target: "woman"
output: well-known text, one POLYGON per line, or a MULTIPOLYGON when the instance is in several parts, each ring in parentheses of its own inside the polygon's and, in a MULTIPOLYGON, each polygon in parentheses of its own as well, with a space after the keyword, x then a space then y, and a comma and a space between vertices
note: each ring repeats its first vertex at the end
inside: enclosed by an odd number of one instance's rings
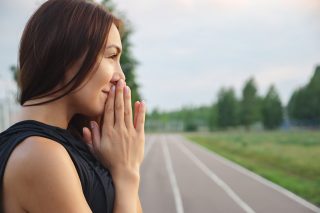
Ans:
POLYGON ((100 5, 87 0, 49 0, 39 7, 27 23, 21 39, 19 55, 19 85, 20 89, 19 100, 22 106, 17 122, 0 134, 1 212, 49 212, 71 213, 104 212, 142 212, 138 194, 140 177, 139 170, 144 154, 144 127, 146 106, 144 102, 136 102, 134 108, 134 119, 131 107, 131 95, 119 62, 122 48, 119 30, 122 23, 100 5))

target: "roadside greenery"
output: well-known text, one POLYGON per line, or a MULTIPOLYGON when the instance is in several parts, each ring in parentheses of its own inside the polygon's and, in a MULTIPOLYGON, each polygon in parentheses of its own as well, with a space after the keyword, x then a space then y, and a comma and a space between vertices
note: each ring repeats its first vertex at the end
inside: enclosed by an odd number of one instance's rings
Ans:
POLYGON ((316 131, 304 131, 286 132, 278 131, 256 132, 232 131, 225 131, 208 134, 202 134, 190 133, 186 136, 194 142, 211 150, 237 163, 262 176, 277 184, 278 184, 313 203, 320 206, 320 132, 316 131))

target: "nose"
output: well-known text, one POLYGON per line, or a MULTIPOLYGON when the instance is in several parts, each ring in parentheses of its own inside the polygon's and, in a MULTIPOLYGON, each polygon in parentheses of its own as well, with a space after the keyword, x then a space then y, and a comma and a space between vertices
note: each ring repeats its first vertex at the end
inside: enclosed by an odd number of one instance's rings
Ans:
POLYGON ((116 72, 115 72, 113 77, 111 81, 115 86, 119 80, 122 79, 124 80, 122 81, 126 81, 126 78, 124 72, 123 73, 122 69, 120 65, 119 67, 116 72))
POLYGON ((122 80, 126 81, 126 77, 120 65, 120 69, 119 76, 120 74, 120 79, 124 79, 122 80))

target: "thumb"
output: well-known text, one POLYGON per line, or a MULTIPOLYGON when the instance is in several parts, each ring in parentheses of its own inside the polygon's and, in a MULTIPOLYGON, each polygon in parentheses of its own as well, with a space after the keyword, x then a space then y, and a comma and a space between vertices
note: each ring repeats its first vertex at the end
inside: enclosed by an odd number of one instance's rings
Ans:
POLYGON ((83 138, 91 153, 94 155, 95 153, 94 154, 93 144, 91 131, 86 127, 83 127, 83 138))
POLYGON ((95 150, 99 150, 100 144, 100 140, 101 136, 100 133, 99 126, 96 121, 90 121, 91 131, 91 137, 92 145, 95 150))

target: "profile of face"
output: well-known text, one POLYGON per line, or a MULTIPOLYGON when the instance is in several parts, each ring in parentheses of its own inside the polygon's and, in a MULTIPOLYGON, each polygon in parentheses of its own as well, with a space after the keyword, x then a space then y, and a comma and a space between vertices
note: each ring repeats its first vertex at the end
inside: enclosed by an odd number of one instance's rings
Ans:
MULTIPOLYGON (((120 59, 122 48, 121 39, 120 34, 116 26, 112 24, 107 40, 106 48, 102 50, 102 54, 99 55, 96 63, 94 67, 94 71, 88 75, 84 82, 78 87, 81 89, 77 89, 71 93, 67 95, 68 104, 75 113, 79 113, 89 117, 95 117, 103 115, 105 103, 107 99, 108 94, 111 90, 112 85, 116 85, 117 82, 121 79, 125 82, 125 76, 122 70, 120 63, 120 59)), ((77 62, 71 71, 68 73, 70 78, 74 75, 77 70, 81 65, 81 59, 78 64, 77 62)))

